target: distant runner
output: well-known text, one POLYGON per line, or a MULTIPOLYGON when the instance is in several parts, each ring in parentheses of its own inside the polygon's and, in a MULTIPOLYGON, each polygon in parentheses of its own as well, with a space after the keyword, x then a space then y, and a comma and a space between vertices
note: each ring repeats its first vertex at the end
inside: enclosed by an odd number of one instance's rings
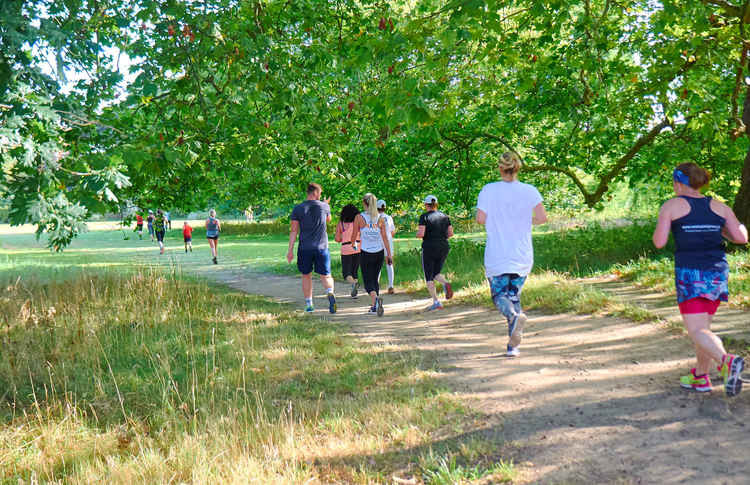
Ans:
POLYGON ((360 256, 361 252, 358 246, 359 241, 352 243, 351 238, 354 227, 354 220, 359 213, 357 207, 352 204, 348 204, 343 207, 340 214, 340 221, 337 225, 334 239, 341 244, 341 252, 342 274, 345 280, 352 285, 350 294, 352 298, 357 298, 359 285, 358 278, 360 263, 360 256))
POLYGON ((678 306, 689 337, 696 348, 697 365, 679 380, 682 387, 700 392, 710 392, 712 388, 709 373, 713 361, 717 362, 720 375, 723 379, 726 394, 731 397, 739 394, 742 388, 741 374, 744 368, 744 358, 726 352, 722 342, 710 329, 713 317, 721 301, 728 302, 728 285, 729 269, 722 236, 737 244, 748 244, 748 232, 728 206, 700 193, 699 189, 707 184, 711 178, 708 172, 694 163, 682 163, 673 172, 673 191, 678 196, 665 202, 661 208, 653 237, 654 245, 658 248, 665 247, 671 230, 675 243, 675 278, 678 306))
POLYGON ((216 211, 212 208, 209 212, 209 218, 205 221, 206 235, 210 247, 213 263, 218 264, 217 258, 218 254, 218 241, 221 228, 220 222, 216 217, 216 211))
POLYGON ((139 214, 141 213, 137 213, 136 216, 136 232, 138 233, 139 239, 142 239, 143 231, 143 223, 144 225, 143 217, 139 214))
POLYGON ((189 249, 192 253, 192 235, 193 229, 190 225, 188 221, 184 221, 183 230, 183 236, 185 247, 185 253, 187 253, 189 249))
POLYGON ((437 197, 429 195, 424 199, 425 212, 420 217, 416 237, 422 239, 422 266, 427 288, 434 302, 426 310, 431 311, 444 309, 438 298, 435 284, 436 280, 443 285, 446 299, 451 299, 453 295, 453 288, 442 273, 442 269, 450 250, 449 240, 454 234, 450 219, 447 215, 437 210, 438 204, 437 197))
POLYGON ((390 263, 386 265, 388 280, 388 294, 395 294, 394 285, 394 267, 393 260, 395 256, 393 240, 396 232, 396 228, 392 216, 385 214, 386 202, 382 199, 377 201, 378 212, 386 219, 386 233, 388 237, 388 243, 390 247, 392 258, 390 263))
POLYGON ((380 316, 384 315, 383 299, 379 295, 380 286, 379 285, 380 275, 384 261, 388 263, 392 262, 392 255, 387 239, 385 218, 381 216, 377 209, 377 199, 373 194, 369 193, 364 195, 363 202, 365 211, 356 216, 354 223, 354 229, 352 233, 351 242, 356 245, 357 239, 361 239, 361 261, 362 277, 365 289, 371 298, 371 306, 366 314, 380 316))
POLYGON ((313 301, 312 274, 313 268, 320 276, 321 282, 326 289, 330 313, 336 313, 336 302, 334 294, 334 283, 331 273, 326 225, 331 219, 329 200, 320 201, 322 190, 321 186, 315 183, 309 183, 307 189, 307 200, 295 206, 291 214, 290 236, 287 257, 289 264, 294 258, 294 247, 298 233, 300 241, 297 252, 297 266, 302 276, 302 286, 306 304, 305 311, 309 313, 314 311, 313 301))
POLYGON ((518 173, 521 167, 521 160, 515 152, 506 152, 500 157, 498 165, 502 180, 484 186, 478 197, 476 221, 486 227, 487 238, 484 261, 493 301, 500 313, 506 317, 508 324, 508 332, 507 355, 513 357, 520 355, 519 346, 521 341, 524 325, 527 319, 521 308, 520 295, 522 287, 533 266, 533 252, 531 232, 532 224, 542 224, 548 220, 541 196, 535 187, 518 181, 518 173))
POLYGON ((147 226, 149 234, 151 238, 151 241, 154 242, 155 240, 155 233, 153 224, 155 219, 154 212, 151 210, 148 211, 147 222, 147 226))
POLYGON ((164 254, 165 250, 164 240, 166 227, 166 219, 160 208, 158 209, 153 223, 154 230, 157 242, 158 242, 160 250, 160 254, 164 254))

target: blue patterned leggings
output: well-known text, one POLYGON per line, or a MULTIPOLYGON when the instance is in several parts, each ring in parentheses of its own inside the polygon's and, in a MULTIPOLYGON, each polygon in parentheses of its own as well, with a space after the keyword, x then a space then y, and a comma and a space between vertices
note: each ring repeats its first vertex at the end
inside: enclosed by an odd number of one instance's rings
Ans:
POLYGON ((492 300, 499 312, 504 315, 509 322, 512 318, 521 313, 520 295, 522 287, 527 277, 512 273, 508 273, 488 278, 490 286, 492 300))

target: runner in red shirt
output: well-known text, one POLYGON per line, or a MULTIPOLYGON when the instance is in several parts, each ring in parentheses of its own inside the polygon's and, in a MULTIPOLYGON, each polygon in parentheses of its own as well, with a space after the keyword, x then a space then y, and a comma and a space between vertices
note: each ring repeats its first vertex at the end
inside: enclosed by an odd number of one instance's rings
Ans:
POLYGON ((192 253, 192 233, 193 229, 186 220, 183 227, 183 233, 185 248, 185 252, 187 253, 189 248, 192 253))
POLYGON ((143 227, 143 218, 138 212, 136 215, 136 232, 138 232, 139 238, 140 239, 142 239, 143 227))

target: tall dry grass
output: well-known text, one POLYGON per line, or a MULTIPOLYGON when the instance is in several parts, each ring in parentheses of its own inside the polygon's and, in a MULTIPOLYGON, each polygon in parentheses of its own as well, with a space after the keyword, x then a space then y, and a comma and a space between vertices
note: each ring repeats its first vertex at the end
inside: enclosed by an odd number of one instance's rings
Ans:
POLYGON ((0 445, 0 482, 70 483, 390 483, 393 476, 430 482, 442 463, 460 463, 453 471, 471 470, 508 479, 513 468, 497 467, 495 446, 472 435, 472 415, 439 388, 431 362, 417 353, 389 346, 364 346, 344 338, 335 326, 288 312, 282 305, 184 280, 178 274, 145 269, 129 275, 83 272, 61 282, 5 275, 0 278, 0 445), (463 434, 475 441, 468 448, 460 439, 445 439, 463 434))

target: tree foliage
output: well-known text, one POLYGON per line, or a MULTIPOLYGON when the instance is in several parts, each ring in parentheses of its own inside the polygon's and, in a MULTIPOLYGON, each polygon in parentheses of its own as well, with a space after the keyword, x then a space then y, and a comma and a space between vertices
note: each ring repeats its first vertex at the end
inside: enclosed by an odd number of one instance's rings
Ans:
POLYGON ((748 45, 744 42, 747 6, 719 0, 702 2, 581 0, 513 1, 473 0, 397 2, 296 0, 229 1, 50 2, 12 2, 8 26, 1 27, 3 115, 0 124, 5 181, 0 191, 12 196, 14 222, 34 221, 71 235, 88 210, 104 210, 122 196, 142 206, 196 209, 221 201, 237 205, 287 204, 299 198, 307 181, 319 181, 337 205, 356 200, 368 190, 398 206, 411 206, 426 192, 436 192, 455 210, 470 210, 481 185, 494 178, 495 159, 508 148, 522 154, 528 176, 546 192, 575 191, 583 204, 593 207, 606 202, 614 183, 665 180, 674 164, 691 159, 714 171, 713 192, 730 199, 744 184, 742 159, 748 148, 742 116, 748 45), (134 79, 118 97, 119 72, 108 46, 130 56, 134 79), (90 74, 69 92, 63 90, 61 64, 90 74), (57 59, 58 71, 45 74, 38 65, 51 58, 57 59))

